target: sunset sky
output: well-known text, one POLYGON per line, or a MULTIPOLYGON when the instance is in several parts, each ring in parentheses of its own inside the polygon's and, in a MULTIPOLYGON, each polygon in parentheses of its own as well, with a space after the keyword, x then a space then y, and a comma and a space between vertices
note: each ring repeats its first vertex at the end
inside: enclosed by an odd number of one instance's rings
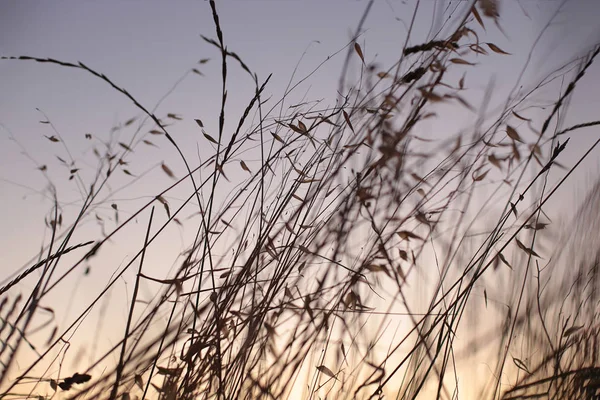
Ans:
MULTIPOLYGON (((107 77, 133 95, 148 109, 155 109, 160 118, 171 112, 183 117, 171 129, 174 138, 194 165, 212 152, 193 119, 200 118, 209 134, 217 131, 221 85, 219 51, 201 38, 216 36, 208 1, 143 1, 139 0, 67 1, 4 0, 0 2, 0 56, 30 56, 84 64, 107 77)), ((117 142, 129 142, 137 128, 144 134, 152 127, 147 123, 141 127, 142 113, 124 96, 101 80, 84 71, 28 61, 0 60, 0 252, 2 259, 0 282, 3 286, 20 268, 30 266, 49 233, 43 222, 52 206, 45 176, 38 168, 45 165, 48 176, 57 186, 66 217, 72 220, 82 201, 80 189, 56 156, 74 161, 86 183, 94 177, 96 161, 92 148, 109 139, 111 128, 137 116, 136 122, 115 132, 117 142), (61 142, 51 142, 47 137, 60 136, 61 142)), ((273 74, 263 98, 272 96, 271 105, 281 98, 289 82, 297 83, 326 61, 291 93, 284 108, 304 100, 322 100, 323 107, 335 105, 339 78, 349 43, 368 2, 362 0, 234 0, 216 2, 226 44, 230 51, 236 52, 261 81, 273 74)), ((495 54, 468 60, 479 65, 459 69, 458 78, 466 71, 466 86, 473 89, 467 100, 478 110, 490 79, 496 80, 492 106, 502 106, 525 64, 529 65, 520 84, 525 90, 558 67, 591 49, 600 39, 600 3, 594 0, 568 0, 549 26, 545 26, 563 2, 555 0, 503 0, 500 21, 503 32, 486 19, 486 30, 472 22, 483 42, 491 42, 512 55, 495 54), (546 28, 546 32, 533 48, 540 33, 546 28)), ((137 201, 151 196, 174 182, 159 169, 163 161, 180 178, 185 171, 182 161, 164 136, 148 136, 156 147, 140 144, 130 156, 132 174, 148 174, 137 180, 125 175, 117 177, 117 191, 103 210, 105 217, 114 215, 108 204, 117 203, 124 216, 136 210, 137 201)), ((377 0, 371 10, 358 40, 366 61, 387 70, 400 57, 417 1, 377 0)), ((80 295, 84 304, 89 293, 103 286, 117 267, 129 260, 128 245, 140 248, 147 217, 145 213, 139 220, 139 232, 116 240, 114 253, 103 260, 104 265, 91 264, 92 281, 82 277, 72 282, 78 294, 57 293, 53 299, 68 302, 80 295)), ((469 2, 453 0, 421 0, 409 45, 424 43, 432 38, 432 31, 452 32, 453 15, 462 15, 469 2)), ((576 90, 565 125, 598 119, 600 79, 600 65, 594 65, 576 90)), ((231 60, 229 75, 226 131, 234 129, 240 114, 254 94, 254 84, 248 75, 231 60)), ((554 205, 559 208, 582 198, 588 184, 596 179, 600 158, 597 149, 583 165, 554 205)), ((155 272, 172 269, 178 252, 184 250, 193 231, 172 227, 165 248, 174 252, 157 252, 148 268, 155 272)), ((460 132, 477 118, 475 113, 462 110, 448 114, 443 122, 431 123, 421 135, 440 139, 460 132)), ((570 167, 598 137, 598 128, 574 132, 562 163, 570 167)), ((559 80, 540 91, 548 106, 556 99, 559 80)), ((360 61, 353 52, 348 77, 353 82, 359 77, 360 61)), ((86 240, 86 232, 97 232, 97 226, 91 223, 85 226, 78 240, 86 240)), ((118 297, 131 292, 131 286, 120 285, 118 297)), ((528 114, 542 117, 550 112, 549 108, 528 114)), ((118 310, 118 322, 125 318, 125 310, 118 310)), ((245 174, 242 170, 230 170, 232 175, 245 174)), ((189 184, 180 194, 189 193, 189 184)))

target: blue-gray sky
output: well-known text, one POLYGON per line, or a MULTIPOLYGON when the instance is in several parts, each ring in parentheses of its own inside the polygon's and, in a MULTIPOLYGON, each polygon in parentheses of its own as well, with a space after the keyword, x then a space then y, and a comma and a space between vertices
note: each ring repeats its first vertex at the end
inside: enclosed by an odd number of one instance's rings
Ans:
MULTIPOLYGON (((177 112, 186 118, 175 138, 194 155, 198 132, 194 130, 193 118, 202 118, 209 128, 215 129, 220 82, 217 51, 200 38, 200 34, 215 37, 209 4, 203 1, 115 1, 101 2, 5 0, 0 5, 0 54, 5 55, 29 55, 83 63, 108 76, 151 109, 184 73, 195 67, 205 73, 204 78, 191 73, 162 104, 158 113, 177 112), (207 64, 197 65, 197 60, 211 58, 207 64)), ((39 164, 48 164, 51 173, 59 163, 50 154, 54 149, 44 137, 52 135, 47 125, 38 124, 44 118, 36 108, 47 114, 76 153, 90 155, 90 145, 82 138, 87 131, 101 136, 117 123, 139 114, 125 98, 100 81, 83 72, 29 62, 2 61, 0 65, 0 122, 4 125, 0 149, 0 172, 3 208, 0 215, 7 225, 21 227, 2 234, 3 246, 13 241, 24 242, 40 216, 30 212, 40 204, 36 198, 20 201, 25 191, 5 181, 9 180, 41 190, 45 182, 29 160, 21 155, 14 143, 7 140, 8 128, 39 164)), ((218 5, 227 44, 263 79, 270 73, 274 74, 267 93, 280 97, 295 66, 304 52, 296 77, 303 77, 325 59, 346 45, 366 6, 366 1, 252 1, 224 1, 218 5)), ((489 23, 486 39, 512 53, 511 58, 494 55, 470 73, 466 81, 482 89, 493 74, 501 87, 512 86, 536 37, 561 2, 550 0, 504 0, 501 20, 506 36, 489 23)), ((569 1, 533 54, 530 72, 535 79, 574 55, 598 37, 594 20, 599 7, 592 0, 569 1)), ((375 3, 360 39, 367 59, 388 68, 399 55, 416 2, 387 0, 375 3)), ((333 102, 345 51, 327 63, 296 92, 297 96, 333 102)), ((425 0, 421 2, 412 44, 425 40, 431 26, 440 27, 439 10, 462 10, 466 2, 425 0)), ((252 84, 242 71, 232 68, 229 85, 232 115, 246 104, 252 93, 252 84)), ((175 155, 172 149, 165 146, 153 156, 169 159, 175 155)), ((576 105, 583 109, 598 104, 592 95, 576 105)))
MULTIPOLYGON (((0 51, 2 55, 47 57, 74 62, 80 61, 111 78, 116 84, 125 88, 146 106, 151 109, 187 71, 187 77, 161 105, 157 113, 177 112, 185 118, 174 130, 174 136, 190 157, 196 157, 196 144, 201 136, 192 119, 201 118, 210 132, 216 131, 220 87, 218 53, 199 36, 215 37, 209 3, 202 1, 114 1, 102 2, 5 0, 0 5, 0 51), (198 68, 205 76, 189 74, 191 68, 198 68), (211 58, 208 63, 199 65, 197 60, 211 58)), ((38 196, 22 197, 30 191, 13 184, 25 185, 37 190, 44 189, 45 181, 31 160, 20 154, 18 146, 7 138, 9 130, 40 165, 47 165, 53 178, 60 179, 59 164, 54 155, 66 151, 43 137, 54 134, 48 126, 39 123, 44 117, 36 108, 46 113, 82 163, 91 157, 91 145, 83 138, 86 132, 105 139, 111 127, 139 114, 128 100, 101 81, 84 72, 31 62, 1 61, 0 66, 0 121, 3 125, 0 146, 1 221, 11 229, 0 233, 2 250, 12 249, 14 243, 28 250, 9 258, 23 262, 37 245, 31 243, 31 236, 41 239, 39 221, 45 210, 38 196)), ((222 1, 218 6, 226 42, 262 80, 270 73, 274 74, 266 93, 275 99, 280 98, 298 62, 295 82, 347 44, 366 6, 366 1, 252 1, 222 1)), ((481 96, 491 76, 496 78, 499 105, 524 64, 536 38, 562 1, 546 0, 504 0, 501 21, 505 36, 489 22, 485 38, 514 55, 507 57, 494 54, 478 61, 482 64, 468 73, 467 82, 481 96)), ((573 0, 566 3, 533 53, 528 75, 531 83, 584 49, 599 37, 594 19, 599 9, 595 1, 573 0)), ((406 38, 406 30, 417 2, 388 0, 375 2, 360 40, 367 60, 387 68, 397 59, 406 38)), ((294 92, 295 98, 324 99, 324 104, 333 104, 341 67, 345 56, 344 51, 326 63, 294 92)), ((425 0, 420 3, 411 45, 426 40, 431 27, 440 28, 440 10, 446 16, 453 10, 463 10, 466 2, 425 0)), ((229 89, 230 115, 238 115, 252 95, 252 81, 240 70, 230 66, 229 89)), ((599 104, 591 87, 596 81, 589 73, 573 103, 580 119, 591 117, 599 104)), ((159 150, 148 149, 149 159, 169 160, 173 170, 183 173, 174 150, 158 137, 159 150)), ((466 115, 454 123, 455 134, 470 117, 466 115)), ((124 132, 120 138, 126 141, 131 132, 124 132)), ((472 97, 475 107, 482 98, 472 97)), ((576 146, 571 146, 573 156, 577 155, 576 146)))

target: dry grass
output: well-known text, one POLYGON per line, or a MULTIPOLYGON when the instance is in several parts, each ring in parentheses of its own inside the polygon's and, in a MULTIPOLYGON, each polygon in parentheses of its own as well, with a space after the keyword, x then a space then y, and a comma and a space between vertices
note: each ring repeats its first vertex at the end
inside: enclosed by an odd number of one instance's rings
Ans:
MULTIPOLYGON (((285 109, 285 97, 267 109, 264 92, 269 79, 260 80, 236 53, 228 52, 215 3, 211 1, 217 39, 205 38, 220 55, 223 86, 217 132, 209 134, 199 118, 195 123, 214 153, 197 164, 186 158, 168 128, 182 118, 174 113, 160 118, 106 76, 83 64, 31 57, 2 57, 58 65, 91 74, 131 100, 153 126, 141 123, 129 142, 108 141, 103 155, 99 150, 97 172, 90 182, 71 164, 71 176, 85 196, 74 219, 65 220, 55 185, 49 193, 54 200, 47 224, 52 234, 40 254, 40 260, 0 288, 0 349, 2 398, 158 398, 163 399, 340 398, 460 398, 459 385, 471 385, 481 398, 593 398, 600 381, 598 358, 598 245, 586 235, 577 235, 572 244, 554 237, 543 207, 577 167, 559 169, 567 133, 599 124, 598 120, 560 129, 566 102, 600 50, 596 46, 582 61, 569 63, 519 97, 513 95, 491 123, 482 116, 462 134, 442 141, 427 141, 416 134, 423 123, 436 117, 436 108, 469 107, 466 80, 450 78, 467 69, 473 56, 511 57, 503 49, 480 39, 470 25, 499 23, 495 0, 480 0, 451 36, 405 48, 401 58, 385 71, 373 68, 358 42, 349 42, 347 64, 360 63, 361 79, 350 89, 342 75, 339 100, 333 107, 310 101, 285 109), (117 267, 108 285, 73 319, 62 325, 46 300, 92 260, 101 256, 110 242, 137 232, 135 221, 147 221, 146 233, 127 264, 117 267), (174 182, 128 216, 112 201, 109 182, 120 172, 131 175, 128 157, 153 136, 165 136, 181 157, 159 165, 174 182), (62 367, 64 360, 75 356, 70 344, 89 315, 100 312, 113 287, 133 270, 135 276, 120 341, 75 372, 62 367), (181 223, 196 233, 172 275, 155 277, 143 269, 167 228, 181 223), (226 114, 228 71, 238 67, 247 72, 257 88, 241 117, 226 114), (571 80, 543 121, 527 116, 537 89, 559 76, 571 80), (544 240, 573 249, 592 245, 589 255, 573 251, 577 266, 565 272, 550 251, 543 252, 544 240), (91 220, 101 225, 101 233, 94 241, 77 242, 80 227, 91 220), (484 359, 493 379, 469 382, 474 362, 484 359), (161 287, 152 298, 141 300, 140 287, 147 282, 161 287), (36 358, 25 366, 18 359, 26 347, 35 347, 36 358), (178 180, 169 165, 184 164, 187 174, 178 180), (179 201, 166 200, 176 190, 187 195, 179 201), (115 214, 110 221, 97 215, 101 208, 115 214), (225 129, 225 121, 237 119, 233 133, 225 129), (26 294, 22 282, 35 280, 26 294), (549 185, 549 174, 559 177, 555 185, 549 185), (158 212, 167 214, 165 222, 157 222, 158 212), (474 229, 486 228, 483 234, 472 235, 474 229), (18 376, 9 377, 18 364, 18 376)), ((579 217, 575 231, 597 232, 598 186, 579 217)), ((47 137, 53 146, 62 143, 59 133, 47 137)), ((125 128, 139 120, 124 121, 125 128)))

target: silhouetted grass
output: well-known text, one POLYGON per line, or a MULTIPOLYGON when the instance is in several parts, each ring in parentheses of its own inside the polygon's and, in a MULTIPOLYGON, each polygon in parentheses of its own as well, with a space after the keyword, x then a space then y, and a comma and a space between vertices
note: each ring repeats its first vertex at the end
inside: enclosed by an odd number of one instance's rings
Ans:
MULTIPOLYGON (((149 398, 172 399, 213 398, 460 398, 459 383, 480 391, 480 398, 594 398, 598 385, 598 244, 591 238, 597 230, 598 185, 592 189, 570 240, 545 236, 553 227, 544 211, 544 206, 577 167, 559 169, 567 133, 599 124, 596 120, 561 129, 559 113, 600 50, 596 46, 582 61, 569 63, 519 97, 513 93, 491 123, 482 111, 476 122, 459 135, 443 140, 426 139, 416 133, 426 120, 436 118, 436 109, 448 106, 478 110, 468 102, 468 73, 456 81, 454 71, 467 71, 474 56, 511 57, 506 51, 479 38, 470 25, 499 23, 496 1, 479 0, 450 36, 415 45, 405 45, 398 62, 384 71, 370 64, 356 37, 348 45, 345 72, 350 64, 360 64, 361 79, 350 89, 343 71, 338 101, 330 106, 308 101, 286 108, 285 98, 296 88, 290 85, 280 103, 268 102, 263 95, 270 79, 257 77, 239 55, 229 50, 214 1, 210 1, 217 39, 204 38, 220 55, 222 88, 216 132, 209 132, 200 118, 194 124, 213 153, 202 162, 187 159, 168 127, 183 118, 172 112, 161 118, 108 77, 83 64, 25 56, 3 58, 70 67, 98 78, 132 101, 152 125, 150 129, 140 117, 123 122, 122 128, 140 124, 128 143, 110 137, 99 157, 94 180, 84 180, 73 159, 63 161, 83 197, 79 213, 71 220, 64 219, 55 185, 49 192, 54 201, 46 223, 51 232, 36 262, 0 287, 0 355, 3 398, 149 398), (109 266, 114 276, 76 318, 59 325, 58 311, 45 303, 50 293, 64 289, 66 280, 104 252, 109 242, 132 236, 137 220, 148 226, 125 266, 109 266), (109 182, 117 177, 135 180, 128 157, 142 145, 153 145, 152 135, 165 136, 180 158, 156 164, 173 183, 129 215, 113 200, 109 182), (76 351, 69 343, 91 311, 100 312, 100 321, 112 331, 119 329, 121 339, 76 372, 63 367, 63 360, 76 351), (143 267, 173 223, 197 232, 172 275, 153 277, 143 267), (101 307, 113 288, 129 271, 136 271, 124 326, 117 326, 101 307), (228 73, 237 67, 248 73, 256 88, 241 116, 227 114, 226 104, 236 89, 228 86, 228 73), (535 91, 558 76, 571 80, 543 121, 527 114, 535 91), (102 233, 92 241, 75 240, 82 224, 98 222, 102 233), (472 369, 474 360, 488 364, 492 378, 482 382, 472 369), (141 300, 139 288, 143 282, 161 285, 153 298, 141 300), (26 346, 35 349, 36 357, 25 364, 18 359, 26 346), (186 175, 178 179, 171 166, 183 164, 186 175), (33 330, 47 333, 46 340, 32 340, 33 330), (176 189, 188 197, 167 200, 176 189), (547 183, 551 171, 559 178, 556 184, 547 183), (559 252, 541 250, 549 241, 559 252), (234 130, 226 130, 225 121, 236 121, 234 130), (560 262, 561 250, 574 253, 560 262), (593 246, 587 254, 577 252, 582 246, 593 246), (22 281, 34 281, 27 293, 22 281), (488 229, 474 236, 474 229, 488 229)), ((63 142, 59 132, 47 137, 51 146, 63 142)), ((580 157, 585 159, 597 143, 580 157)))

